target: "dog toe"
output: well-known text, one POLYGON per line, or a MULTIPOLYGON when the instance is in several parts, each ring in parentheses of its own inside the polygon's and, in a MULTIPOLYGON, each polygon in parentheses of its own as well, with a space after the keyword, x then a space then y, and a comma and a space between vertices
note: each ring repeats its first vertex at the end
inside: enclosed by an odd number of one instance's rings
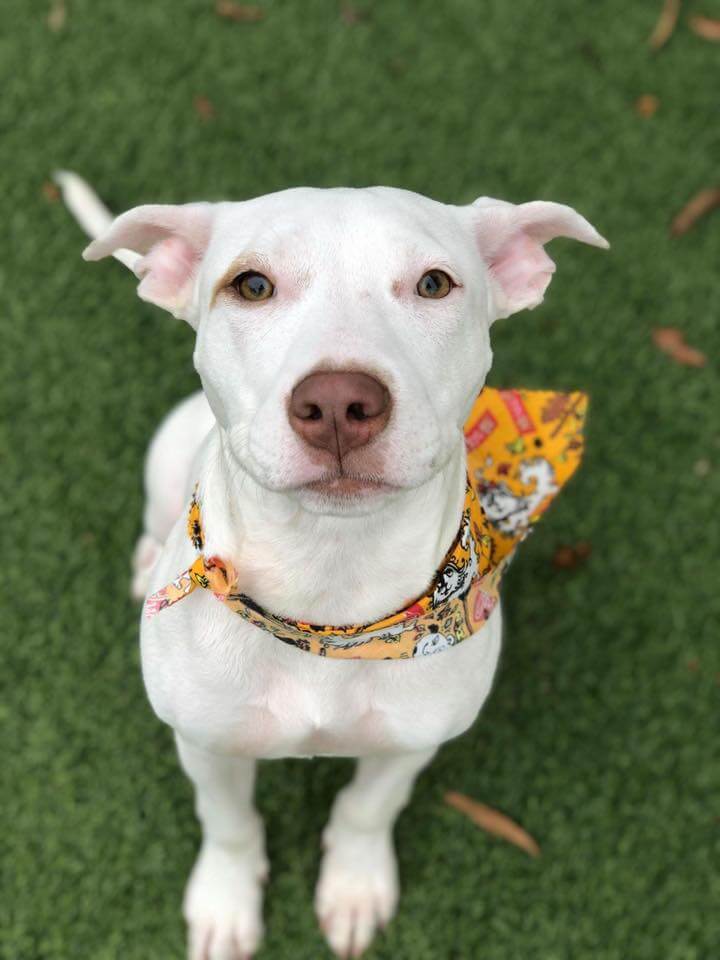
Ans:
POLYGON ((336 835, 328 846, 323 859, 316 895, 316 910, 322 930, 332 951, 343 960, 359 957, 369 946, 377 930, 386 924, 394 913, 398 895, 395 856, 389 836, 385 833, 372 837, 365 835, 359 844, 356 837, 336 835))
POLYGON ((239 853, 208 845, 202 849, 187 888, 184 910, 188 926, 188 960, 249 960, 258 948, 263 935, 262 916, 262 891, 261 876, 267 873, 267 865, 261 846, 239 853))

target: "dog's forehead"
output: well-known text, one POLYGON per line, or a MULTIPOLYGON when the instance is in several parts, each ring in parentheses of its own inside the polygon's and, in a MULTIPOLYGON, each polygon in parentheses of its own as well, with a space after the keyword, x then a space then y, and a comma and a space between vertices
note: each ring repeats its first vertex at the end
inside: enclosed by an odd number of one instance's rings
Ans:
POLYGON ((249 249, 261 251, 267 255, 312 256, 315 252, 324 255, 348 248, 377 257, 386 257, 389 252, 401 257, 409 251, 421 251, 424 246, 437 250, 462 241, 458 209, 413 192, 387 187, 362 188, 295 188, 241 202, 219 204, 214 223, 211 249, 212 259, 231 258, 249 249))

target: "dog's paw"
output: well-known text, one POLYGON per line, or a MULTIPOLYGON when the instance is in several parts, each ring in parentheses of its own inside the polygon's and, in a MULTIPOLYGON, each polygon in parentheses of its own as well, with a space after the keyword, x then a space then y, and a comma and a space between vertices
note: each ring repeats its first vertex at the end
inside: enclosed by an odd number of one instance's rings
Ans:
POLYGON ((351 831, 346 828, 329 827, 324 834, 325 851, 316 890, 315 907, 320 925, 332 950, 341 958, 359 957, 369 945, 378 927, 384 928, 394 914, 399 894, 396 859, 390 831, 368 832, 351 831))
POLYGON ((262 938, 262 885, 267 876, 268 868, 261 841, 250 850, 244 848, 240 851, 211 844, 204 844, 187 885, 183 908, 184 915, 188 925, 188 960, 250 960, 262 938))
POLYGON ((143 533, 139 538, 134 549, 131 565, 132 570, 131 591, 131 598, 141 602, 145 597, 148 589, 150 577, 155 564, 162 550, 162 545, 147 533, 143 533))

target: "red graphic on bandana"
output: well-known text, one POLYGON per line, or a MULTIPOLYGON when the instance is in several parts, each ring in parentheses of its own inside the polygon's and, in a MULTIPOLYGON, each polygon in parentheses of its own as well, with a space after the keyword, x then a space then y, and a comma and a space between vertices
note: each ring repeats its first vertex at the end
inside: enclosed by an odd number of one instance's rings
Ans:
POLYGON ((479 590, 476 596, 473 611, 474 620, 477 622, 487 620, 494 608, 497 602, 496 598, 479 590))
POLYGON ((484 443, 497 426, 497 420, 489 409, 482 413, 476 421, 465 429, 465 444, 468 451, 475 449, 484 443))
POLYGON ((420 603, 416 603, 409 607, 404 611, 406 618, 411 619, 421 615, 424 613, 424 608, 420 603))
POLYGON ((536 428, 535 425, 529 415, 521 397, 517 391, 509 390, 507 391, 500 391, 500 395, 508 410, 520 434, 532 433, 536 428))

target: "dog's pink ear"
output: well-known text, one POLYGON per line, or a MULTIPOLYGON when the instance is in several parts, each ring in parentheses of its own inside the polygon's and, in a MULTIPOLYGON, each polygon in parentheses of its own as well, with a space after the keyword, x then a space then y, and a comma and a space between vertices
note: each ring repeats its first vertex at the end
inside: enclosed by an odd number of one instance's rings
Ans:
POLYGON ((609 244, 588 221, 570 207, 552 202, 536 201, 518 205, 488 198, 478 198, 471 207, 474 227, 481 254, 488 265, 495 312, 493 319, 503 318, 523 309, 531 309, 541 303, 555 269, 555 264, 544 251, 544 245, 556 237, 567 237, 602 248, 608 248, 609 244))
POLYGON ((146 205, 135 208, 116 218, 104 234, 91 242, 83 252, 85 260, 97 260, 126 251, 132 251, 118 258, 129 264, 141 281, 138 287, 138 295, 196 326, 196 319, 193 301, 196 274, 209 240, 212 222, 212 205, 208 203, 193 203, 181 205, 146 205))

